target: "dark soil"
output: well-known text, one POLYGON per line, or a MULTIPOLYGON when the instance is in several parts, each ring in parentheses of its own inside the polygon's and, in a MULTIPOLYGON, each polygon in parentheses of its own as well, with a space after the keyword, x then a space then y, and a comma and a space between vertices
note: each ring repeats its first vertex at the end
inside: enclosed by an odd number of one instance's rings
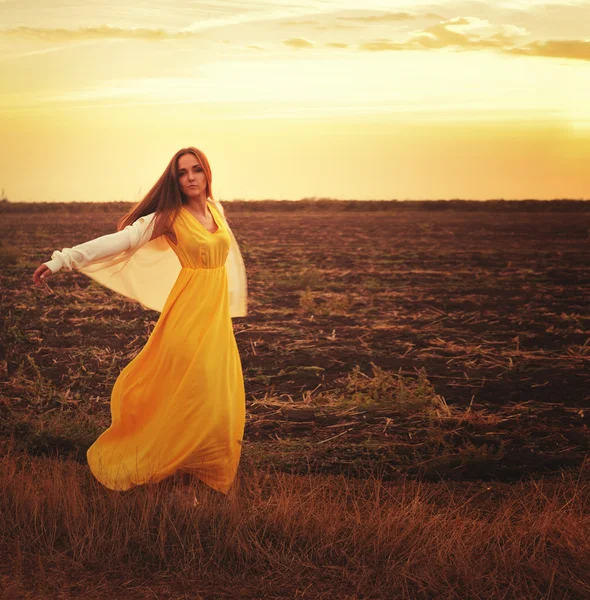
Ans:
MULTIPOLYGON (((309 469, 361 476, 369 469, 379 468, 388 479, 404 474, 459 480, 486 479, 512 481, 531 474, 554 473, 581 465, 588 453, 590 413, 590 271, 589 210, 536 210, 534 205, 501 209, 454 205, 450 210, 383 206, 378 210, 346 210, 336 203, 333 208, 269 209, 226 203, 226 212, 242 250, 248 274, 249 316, 233 319, 247 390, 247 418, 243 460, 301 473, 309 469), (433 419, 424 414, 402 411, 390 402, 364 406, 350 402, 345 380, 357 364, 368 377, 374 365, 412 380, 422 368, 435 391, 450 406, 447 418, 433 419)), ((71 212, 12 208, 0 214, 2 311, 2 345, 0 349, 0 434, 39 454, 55 452, 82 460, 99 429, 108 426, 110 390, 120 370, 139 352, 159 316, 97 285, 80 273, 61 273, 49 280, 51 291, 31 287, 32 271, 54 251, 113 231, 123 208, 96 205, 71 212), (55 431, 50 415, 75 423, 84 416, 79 427, 55 431)))

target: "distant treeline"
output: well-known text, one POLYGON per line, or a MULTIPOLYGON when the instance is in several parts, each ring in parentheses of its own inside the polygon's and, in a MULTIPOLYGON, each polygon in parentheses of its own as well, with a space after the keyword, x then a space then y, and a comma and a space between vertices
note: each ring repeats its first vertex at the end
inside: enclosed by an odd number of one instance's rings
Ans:
MULTIPOLYGON (((497 211, 590 212, 590 200, 557 199, 551 200, 511 200, 495 199, 482 201, 453 199, 449 200, 377 200, 373 201, 355 200, 342 200, 326 198, 305 198, 297 201, 275 200, 222 200, 222 204, 229 207, 230 212, 260 212, 273 211, 282 212, 305 211, 400 211, 497 211)), ((47 213, 113 212, 123 214, 136 203, 123 201, 115 202, 12 202, 5 199, 0 201, 0 213, 20 213, 24 212, 47 213)))

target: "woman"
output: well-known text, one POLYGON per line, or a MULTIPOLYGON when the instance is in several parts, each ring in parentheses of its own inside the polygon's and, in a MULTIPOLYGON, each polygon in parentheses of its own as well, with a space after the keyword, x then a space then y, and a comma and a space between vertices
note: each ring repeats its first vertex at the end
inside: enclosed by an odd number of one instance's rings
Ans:
POLYGON ((176 473, 195 478, 226 495, 237 473, 245 422, 245 392, 240 358, 230 318, 247 314, 246 274, 238 245, 225 217, 221 204, 213 199, 211 170, 206 156, 193 146, 178 151, 150 192, 120 220, 117 232, 52 254, 52 259, 37 268, 32 278, 37 286, 57 271, 76 269, 118 292, 162 313, 144 348, 121 372, 112 390, 111 403, 112 422, 88 450, 87 459, 93 475, 105 486, 114 490, 126 490, 136 485, 157 482, 176 473))

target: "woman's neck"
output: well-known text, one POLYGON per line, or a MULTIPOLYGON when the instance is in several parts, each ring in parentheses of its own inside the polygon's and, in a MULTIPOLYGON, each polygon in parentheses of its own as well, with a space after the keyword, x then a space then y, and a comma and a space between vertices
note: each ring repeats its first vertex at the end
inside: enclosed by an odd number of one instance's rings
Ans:
POLYGON ((185 203, 185 207, 190 210, 194 214, 199 215, 207 218, 208 213, 207 208, 207 199, 203 195, 198 198, 187 198, 185 203))

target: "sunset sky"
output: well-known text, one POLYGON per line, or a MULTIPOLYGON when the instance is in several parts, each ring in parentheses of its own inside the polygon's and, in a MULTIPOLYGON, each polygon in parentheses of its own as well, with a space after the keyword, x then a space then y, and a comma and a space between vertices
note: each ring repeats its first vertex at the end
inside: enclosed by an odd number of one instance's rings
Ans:
POLYGON ((350 199, 527 198, 590 198, 590 1, 497 0, 493 2, 351 0, 138 0, 121 4, 112 0, 0 0, 0 188, 11 201, 138 201, 156 181, 177 149, 191 144, 205 151, 213 170, 213 193, 220 200, 319 197, 350 199))

